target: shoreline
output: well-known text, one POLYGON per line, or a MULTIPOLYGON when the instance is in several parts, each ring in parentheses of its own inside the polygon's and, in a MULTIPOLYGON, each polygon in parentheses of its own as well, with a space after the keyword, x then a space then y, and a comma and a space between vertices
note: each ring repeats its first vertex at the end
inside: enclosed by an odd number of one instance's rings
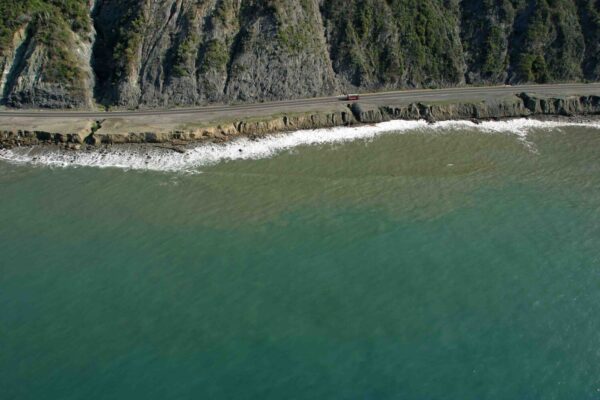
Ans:
POLYGON ((478 99, 471 101, 443 101, 380 105, 370 104, 361 101, 351 104, 337 105, 329 109, 301 112, 292 112, 259 117, 251 117, 234 120, 221 120, 198 123, 192 115, 171 120, 158 118, 159 122, 154 122, 149 118, 113 118, 102 120, 74 118, 57 121, 46 121, 42 118, 11 117, 8 122, 0 119, 0 149, 9 149, 21 147, 43 147, 76 151, 88 151, 124 145, 147 145, 185 154, 188 145, 204 143, 223 143, 239 137, 246 137, 252 140, 271 134, 346 126, 365 126, 393 120, 415 121, 424 120, 430 123, 455 120, 467 120, 475 123, 523 118, 577 122, 596 120, 600 118, 600 95, 549 96, 532 93, 521 93, 514 96, 507 96, 497 99, 478 99))
POLYGON ((493 134, 508 134, 524 144, 527 151, 537 154, 535 146, 528 138, 530 132, 538 129, 549 130, 571 127, 590 128, 600 132, 600 115, 588 117, 545 116, 529 118, 507 118, 495 121, 452 120, 429 123, 425 120, 413 121, 394 120, 375 124, 364 124, 345 127, 324 128, 266 135, 252 139, 247 136, 239 136, 232 140, 217 142, 189 142, 178 151, 173 151, 170 145, 145 143, 91 146, 79 151, 65 150, 63 144, 58 144, 0 149, 0 161, 10 164, 43 167, 73 168, 82 167, 115 168, 124 170, 165 172, 202 173, 199 168, 208 167, 225 162, 265 159, 301 147, 336 145, 358 141, 368 142, 380 136, 419 133, 426 135, 457 131, 470 131, 479 132, 484 135, 493 134))

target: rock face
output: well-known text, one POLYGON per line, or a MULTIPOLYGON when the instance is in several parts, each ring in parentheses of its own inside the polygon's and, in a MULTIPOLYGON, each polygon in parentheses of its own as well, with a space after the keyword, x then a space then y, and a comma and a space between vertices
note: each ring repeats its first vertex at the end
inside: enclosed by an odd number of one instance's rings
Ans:
POLYGON ((91 122, 83 129, 73 132, 52 132, 26 129, 0 130, 0 149, 45 144, 56 144, 71 150, 79 149, 83 145, 94 146, 133 143, 170 143, 176 151, 178 145, 207 140, 225 141, 237 136, 257 137, 272 133, 304 129, 314 129, 348 125, 377 123, 394 119, 411 120, 426 120, 430 122, 459 119, 482 120, 552 115, 557 116, 600 116, 600 96, 545 97, 526 93, 498 101, 433 104, 418 103, 382 106, 354 103, 346 111, 314 112, 274 117, 256 121, 244 120, 203 127, 165 129, 153 131, 112 132, 102 128, 102 121, 91 122))
POLYGON ((102 103, 133 107, 141 104, 150 106, 183 105, 234 100, 243 101, 292 98, 298 96, 313 96, 334 91, 336 87, 335 75, 329 60, 317 1, 291 0, 270 6, 257 2, 225 0, 213 1, 178 0, 153 2, 147 1, 128 1, 141 4, 137 7, 123 7, 123 1, 100 0, 93 15, 98 33, 95 61, 99 83, 97 94, 102 103))
POLYGON ((200 0, 0 0, 0 98, 2 103, 14 107, 91 108, 97 104, 109 107, 158 107, 226 102, 275 100, 326 95, 347 91, 484 84, 600 80, 600 2, 594 0, 200 0))

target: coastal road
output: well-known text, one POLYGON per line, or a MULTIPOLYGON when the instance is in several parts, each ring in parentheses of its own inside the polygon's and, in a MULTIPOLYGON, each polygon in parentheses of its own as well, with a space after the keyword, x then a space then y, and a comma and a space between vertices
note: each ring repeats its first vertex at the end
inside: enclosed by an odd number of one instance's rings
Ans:
MULTIPOLYGON (((104 119, 111 118, 172 116, 183 115, 187 116, 196 115, 201 118, 203 114, 213 116, 217 114, 223 114, 229 116, 235 116, 240 113, 257 112, 264 113, 270 111, 274 114, 284 110, 289 111, 295 108, 304 109, 310 107, 316 109, 330 107, 337 104, 349 103, 337 96, 326 97, 258 103, 223 105, 214 105, 202 107, 170 109, 147 109, 104 112, 73 111, 25 110, 0 110, 0 117, 55 118, 85 118, 104 119)), ((595 94, 600 95, 600 82, 590 84, 560 84, 482 87, 466 87, 426 90, 408 90, 361 94, 360 102, 375 104, 397 104, 424 101, 451 101, 494 98, 526 92, 553 95, 588 95, 595 94)))

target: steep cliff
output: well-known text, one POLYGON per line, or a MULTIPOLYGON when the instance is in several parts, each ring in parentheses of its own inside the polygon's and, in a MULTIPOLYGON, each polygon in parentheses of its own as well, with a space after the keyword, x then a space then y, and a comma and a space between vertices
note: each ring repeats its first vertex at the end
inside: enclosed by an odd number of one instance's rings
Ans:
POLYGON ((99 83, 97 95, 102 103, 126 106, 142 104, 157 106, 172 104, 180 105, 233 100, 250 101, 310 96, 333 92, 337 82, 330 64, 317 1, 295 0, 282 2, 225 0, 200 1, 192 0, 168 0, 157 2, 128 0, 132 5, 125 7, 122 0, 100 0, 94 13, 95 24, 98 34, 94 59, 99 83))
POLYGON ((343 91, 484 84, 600 80, 600 0, 173 0, 0 0, 0 93, 2 104, 18 106, 90 108, 97 104, 109 107, 157 107, 239 101, 259 101, 325 95, 343 91))

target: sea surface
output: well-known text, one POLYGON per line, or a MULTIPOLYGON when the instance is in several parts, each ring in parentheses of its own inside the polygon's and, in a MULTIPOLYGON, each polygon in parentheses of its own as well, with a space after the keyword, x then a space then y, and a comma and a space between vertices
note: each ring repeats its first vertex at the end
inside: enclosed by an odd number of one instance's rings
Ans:
POLYGON ((392 122, 366 127, 302 132, 195 148, 184 155, 155 150, 78 153, 37 152, 21 149, 0 152, 0 399, 88 399, 600 399, 600 125, 517 120, 508 122, 466 123, 392 122))

